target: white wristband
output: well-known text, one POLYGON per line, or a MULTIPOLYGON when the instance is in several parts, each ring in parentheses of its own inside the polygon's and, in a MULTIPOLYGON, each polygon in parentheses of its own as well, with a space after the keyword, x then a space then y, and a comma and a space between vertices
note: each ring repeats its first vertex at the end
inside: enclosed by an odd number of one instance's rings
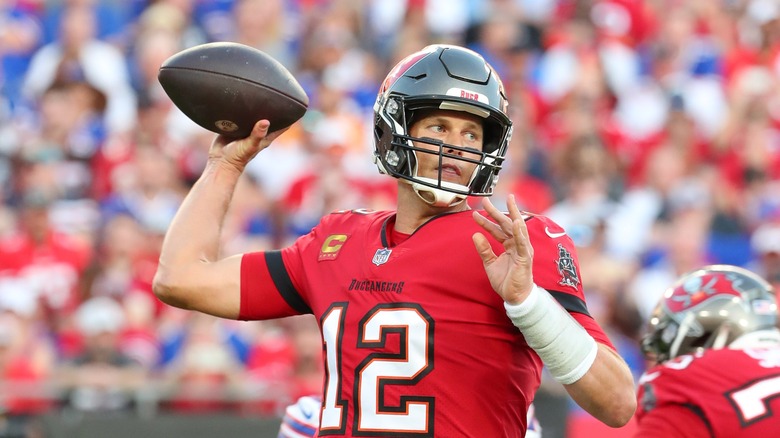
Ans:
POLYGON ((598 349, 596 341, 587 332, 569 313, 558 304, 546 290, 535 285, 530 294, 523 302, 517 305, 504 304, 507 314, 513 323, 523 334, 529 346, 537 352, 554 378, 564 384, 574 383, 584 376, 595 360, 598 349))

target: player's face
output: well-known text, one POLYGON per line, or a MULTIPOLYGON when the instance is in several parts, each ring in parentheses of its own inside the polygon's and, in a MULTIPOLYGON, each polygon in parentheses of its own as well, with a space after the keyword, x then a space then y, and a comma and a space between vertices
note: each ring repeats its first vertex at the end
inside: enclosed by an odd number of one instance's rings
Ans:
MULTIPOLYGON (((425 111, 419 116, 410 129, 410 136, 438 140, 445 144, 481 152, 483 145, 483 131, 482 118, 472 114, 460 111, 438 110, 425 111)), ((446 157, 439 164, 439 146, 416 141, 415 146, 422 149, 431 150, 432 154, 420 152, 416 153, 418 164, 418 176, 437 179, 441 170, 442 180, 460 184, 467 185, 477 164, 446 157)), ((457 155, 474 161, 480 158, 478 154, 443 146, 443 154, 457 155)))

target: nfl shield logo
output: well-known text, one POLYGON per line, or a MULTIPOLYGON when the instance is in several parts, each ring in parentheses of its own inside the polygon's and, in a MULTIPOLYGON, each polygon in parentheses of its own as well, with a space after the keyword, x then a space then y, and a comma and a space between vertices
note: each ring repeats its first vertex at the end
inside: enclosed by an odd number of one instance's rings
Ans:
POLYGON ((385 248, 379 248, 376 252, 371 262, 378 266, 387 262, 392 251, 391 249, 385 248))

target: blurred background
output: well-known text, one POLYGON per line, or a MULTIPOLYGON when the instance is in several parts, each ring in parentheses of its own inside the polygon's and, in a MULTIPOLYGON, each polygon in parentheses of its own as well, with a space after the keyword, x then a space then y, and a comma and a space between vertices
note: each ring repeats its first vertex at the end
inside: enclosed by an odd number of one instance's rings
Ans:
MULTIPOLYGON (((379 175, 371 161, 372 105, 382 78, 400 58, 431 43, 455 43, 477 50, 499 71, 507 88, 516 130, 494 199, 501 204, 508 193, 515 193, 525 210, 548 215, 565 227, 577 245, 588 305, 638 377, 646 366, 638 348, 644 321, 666 286, 678 275, 706 263, 729 263, 751 268, 777 285, 780 281, 780 0, 0 0, 0 437, 167 436, 187 430, 191 436, 274 436, 281 410, 298 396, 321 391, 321 342, 313 319, 306 317, 251 323, 221 320, 164 306, 150 292, 162 236, 187 190, 201 172, 213 134, 193 124, 173 106, 155 78, 162 61, 184 48, 211 41, 238 41, 269 53, 291 70, 312 99, 308 114, 251 164, 239 186, 224 228, 224 255, 284 247, 333 209, 394 207, 395 180, 379 175)), ((546 376, 536 402, 545 437, 628 437, 632 426, 608 430, 571 403, 561 386, 546 376)))

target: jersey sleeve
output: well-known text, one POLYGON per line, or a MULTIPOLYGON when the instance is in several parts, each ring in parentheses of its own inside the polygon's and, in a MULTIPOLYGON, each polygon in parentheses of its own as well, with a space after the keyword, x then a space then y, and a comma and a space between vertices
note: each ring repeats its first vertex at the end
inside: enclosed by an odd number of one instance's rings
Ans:
POLYGON ((616 348, 610 340, 607 335, 597 322, 591 316, 580 313, 570 313, 573 317, 597 342, 605 345, 617 352, 616 348))
POLYGON ((549 292, 557 302, 576 319, 596 341, 616 350, 614 346, 604 331, 589 313, 586 302, 582 285, 582 280, 576 248, 572 240, 561 226, 545 216, 534 215, 529 217, 526 222, 534 252, 534 264, 533 271, 535 283, 549 292))
POLYGON ((239 320, 261 320, 278 318, 288 316, 310 313, 307 305, 301 298, 291 280, 283 262, 281 252, 277 251, 270 251, 266 252, 256 252, 244 254, 241 261, 241 296, 239 320))
POLYGON ((554 295, 556 299, 568 310, 588 313, 584 303, 584 296, 578 258, 575 245, 563 228, 545 216, 530 216, 526 222, 530 240, 534 250, 534 262, 533 271, 535 283, 554 295))
POLYGON ((241 302, 240 319, 271 319, 288 316, 312 313, 307 297, 307 280, 313 267, 305 261, 317 260, 310 255, 319 253, 323 243, 319 236, 327 235, 327 231, 333 224, 343 220, 345 215, 333 213, 325 216, 309 233, 300 237, 291 245, 279 251, 270 251, 245 254, 242 259, 241 274, 241 302))
POLYGON ((288 316, 313 313, 306 300, 304 282, 306 269, 303 256, 312 245, 318 245, 317 237, 329 218, 327 215, 311 232, 298 238, 291 246, 278 251, 270 251, 245 254, 242 258, 241 271, 241 307, 239 319, 250 320, 271 319, 288 316))

